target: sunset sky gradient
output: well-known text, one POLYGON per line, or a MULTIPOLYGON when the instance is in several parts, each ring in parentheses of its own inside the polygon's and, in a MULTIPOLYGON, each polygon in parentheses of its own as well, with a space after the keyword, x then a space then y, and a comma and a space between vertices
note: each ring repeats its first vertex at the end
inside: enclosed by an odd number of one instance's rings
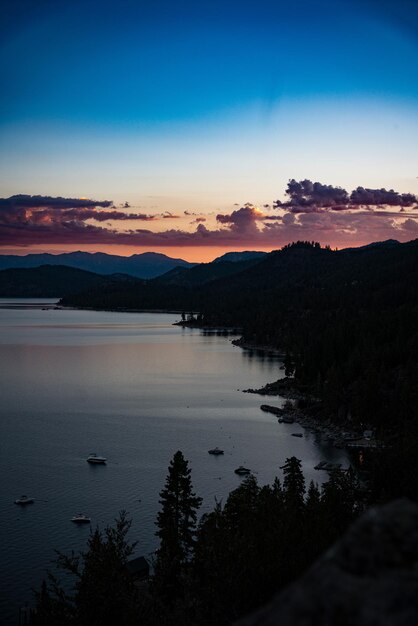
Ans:
POLYGON ((313 239, 341 248, 391 238, 405 241, 418 237, 418 4, 411 0, 269 1, 139 1, 75 0, 63 3, 50 0, 4 1, 0 9, 0 74, 3 96, 0 101, 0 252, 24 254, 34 251, 100 250, 123 255, 152 250, 192 260, 209 260, 228 250, 275 249, 295 239, 313 239), (290 179, 327 184, 330 198, 339 185, 348 192, 343 202, 330 204, 314 194, 291 198, 288 185, 290 179), (408 201, 371 192, 383 189, 411 195, 408 201), (358 188, 371 190, 354 203, 351 192, 358 188), (21 194, 41 197, 33 200, 7 199, 21 194), (51 198, 70 199, 65 205, 51 198))

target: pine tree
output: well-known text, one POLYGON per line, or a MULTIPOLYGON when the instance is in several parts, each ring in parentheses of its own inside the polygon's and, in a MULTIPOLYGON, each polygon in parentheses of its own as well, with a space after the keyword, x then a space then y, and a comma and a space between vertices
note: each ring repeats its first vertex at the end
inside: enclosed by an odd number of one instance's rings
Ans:
POLYGON ((137 594, 125 569, 128 558, 132 553, 135 545, 128 542, 126 536, 132 524, 123 510, 116 521, 115 527, 108 527, 103 531, 96 529, 90 536, 86 551, 78 555, 73 553, 69 556, 59 552, 56 561, 57 567, 76 579, 72 594, 66 591, 57 576, 48 573, 49 586, 44 581, 40 592, 36 593, 37 601, 36 613, 32 623, 41 626, 79 626, 100 624, 104 626, 116 624, 127 625, 132 623, 136 612, 137 594))
POLYGON ((308 489, 305 506, 304 517, 304 536, 309 539, 306 543, 305 549, 308 557, 313 560, 317 557, 320 552, 328 545, 328 536, 324 528, 323 509, 321 498, 321 493, 317 484, 311 481, 308 489))
POLYGON ((220 502, 217 501, 213 511, 202 516, 199 524, 195 552, 192 567, 191 583, 192 595, 196 600, 195 605, 195 624, 224 624, 230 605, 230 597, 225 598, 226 580, 231 580, 236 575, 234 546, 231 540, 230 530, 220 502))
POLYGON ((83 570, 77 588, 77 608, 82 619, 81 623, 90 624, 94 623, 111 624, 117 623, 122 624, 129 623, 129 619, 133 589, 132 583, 124 567, 133 551, 134 545, 127 542, 126 537, 132 522, 127 518, 126 512, 121 512, 120 517, 116 521, 115 527, 108 527, 102 532, 97 529, 89 538, 87 551, 82 555, 83 561, 83 570))
POLYGON ((289 352, 286 352, 285 358, 284 361, 285 375, 286 377, 290 377, 294 374, 295 368, 293 360, 289 352))
POLYGON ((286 508, 291 514, 296 515, 303 512, 304 506, 305 481, 302 469, 301 461, 295 457, 287 458, 283 470, 284 478, 283 482, 284 500, 286 508))
POLYGON ((331 539, 333 540, 344 532, 349 523, 356 517, 361 510, 361 504, 359 500, 359 486, 354 472, 350 469, 346 472, 339 469, 335 469, 330 473, 329 480, 323 485, 322 504, 327 521, 332 531, 331 539))
POLYGON ((229 494, 224 510, 225 515, 231 528, 233 528, 237 531, 242 532, 245 527, 249 527, 253 528, 255 515, 257 508, 257 501, 260 489, 255 476, 250 475, 242 482, 240 486, 229 494))
POLYGON ((160 503, 162 507, 157 518, 157 524, 158 530, 156 534, 161 540, 159 548, 156 553, 154 580, 154 589, 159 597, 170 604, 184 595, 185 580, 190 559, 195 542, 197 514, 202 499, 196 496, 193 491, 191 479, 191 471, 181 451, 177 451, 169 465, 165 487, 160 494, 160 503))
POLYGON ((36 608, 32 616, 30 622, 32 626, 59 626, 70 623, 70 619, 68 615, 66 616, 64 611, 59 606, 57 602, 55 602, 48 588, 47 582, 43 580, 40 591, 35 591, 36 601, 36 608))

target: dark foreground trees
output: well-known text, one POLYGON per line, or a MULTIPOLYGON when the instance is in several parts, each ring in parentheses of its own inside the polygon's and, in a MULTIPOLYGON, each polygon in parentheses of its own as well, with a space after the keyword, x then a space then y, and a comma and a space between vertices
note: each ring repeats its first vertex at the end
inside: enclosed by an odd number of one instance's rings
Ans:
POLYGON ((86 552, 78 557, 59 554, 56 564, 76 579, 72 594, 66 593, 57 579, 52 576, 37 595, 37 613, 33 623, 40 625, 73 625, 120 624, 124 626, 226 626, 266 602, 274 593, 297 577, 339 536, 364 507, 355 476, 352 472, 335 471, 321 488, 311 483, 307 491, 300 461, 294 457, 287 459, 283 467, 283 484, 277 478, 272 485, 259 486, 254 476, 249 476, 228 497, 224 506, 218 502, 211 513, 203 515, 196 530, 197 510, 202 500, 193 493, 189 466, 181 452, 177 452, 170 464, 165 486, 160 495, 161 509, 157 519, 157 534, 161 542, 154 561, 154 574, 148 586, 136 589, 123 568, 134 548, 127 538, 130 523, 123 512, 114 527, 92 532, 86 552))
POLYGON ((135 544, 128 541, 127 536, 131 523, 126 512, 122 511, 112 527, 108 527, 103 531, 96 529, 89 537, 86 551, 78 555, 57 553, 56 565, 65 575, 66 584, 65 586, 55 573, 49 573, 48 582, 44 581, 41 590, 37 595, 37 610, 32 623, 38 626, 64 626, 69 625, 86 626, 119 624, 124 625, 134 624, 137 612, 137 599, 134 587, 125 569, 128 559, 133 552, 135 544), (73 584, 68 583, 70 577, 73 584))
POLYGON ((195 611, 193 624, 205 626, 229 624, 267 601, 278 590, 299 576, 336 538, 335 519, 339 521, 338 534, 342 533, 364 507, 355 477, 350 473, 337 471, 332 474, 329 481, 320 489, 312 482, 305 497, 305 483, 299 459, 292 457, 287 459, 283 469, 284 476, 283 485, 277 478, 273 484, 260 487, 253 475, 244 480, 240 486, 230 494, 223 508, 218 504, 214 511, 202 517, 199 527, 193 567, 191 598, 195 611), (330 504, 331 496, 333 508, 331 518, 330 504))

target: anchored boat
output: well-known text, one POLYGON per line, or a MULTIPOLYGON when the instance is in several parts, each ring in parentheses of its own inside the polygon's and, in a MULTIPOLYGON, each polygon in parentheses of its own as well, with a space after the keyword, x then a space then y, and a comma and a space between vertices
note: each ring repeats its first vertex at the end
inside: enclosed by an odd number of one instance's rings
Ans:
POLYGON ((86 515, 79 513, 71 518, 71 521, 75 523, 82 524, 86 523, 90 523, 91 519, 91 518, 86 516, 86 515))
POLYGON ((217 447, 208 451, 209 454, 217 456, 218 455, 223 455, 224 453, 225 452, 217 447))
POLYGON ((251 470, 243 466, 239 466, 236 470, 235 468, 235 473, 241 476, 248 475, 251 473, 251 470))
POLYGON ((22 495, 21 497, 16 500, 15 499, 15 504, 22 505, 24 505, 34 503, 34 499, 29 497, 25 495, 22 495))
POLYGON ((87 459, 87 462, 91 464, 106 464, 107 459, 103 457, 99 456, 94 453, 90 453, 90 454, 87 459))

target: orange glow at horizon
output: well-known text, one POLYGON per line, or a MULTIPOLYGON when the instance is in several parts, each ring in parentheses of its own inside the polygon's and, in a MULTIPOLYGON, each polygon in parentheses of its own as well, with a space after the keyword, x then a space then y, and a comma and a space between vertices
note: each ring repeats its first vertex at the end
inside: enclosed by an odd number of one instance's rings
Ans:
POLYGON ((85 244, 86 245, 52 245, 48 246, 44 245, 21 248, 0 248, 0 254, 10 254, 22 256, 30 254, 39 254, 43 253, 58 254, 80 251, 93 253, 100 252, 111 255, 128 256, 150 252, 161 253, 173 258, 180 258, 187 261, 196 263, 203 262, 209 262, 216 258, 228 252, 239 252, 247 250, 257 250, 269 252, 282 246, 271 247, 249 246, 251 245, 233 247, 191 246, 178 246, 162 247, 156 246, 151 249, 147 247, 120 245, 97 246, 85 244))
MULTIPOLYGON (((254 244, 250 244, 242 246, 168 246, 164 247, 156 246, 151 249, 149 247, 145 247, 122 245, 110 245, 106 246, 100 245, 69 245, 53 245, 47 246, 43 245, 26 247, 24 248, 0 247, 0 254, 13 254, 21 256, 44 253, 57 254, 79 251, 94 253, 99 252, 105 253, 110 255, 127 256, 149 252, 161 253, 173 258, 180 258, 187 261, 196 263, 203 262, 207 263, 218 257, 223 255, 228 252, 240 252, 248 250, 268 252, 282 248, 282 244, 265 247, 254 244)), ((356 242, 345 242, 339 245, 338 242, 330 242, 324 241, 320 243, 324 246, 329 244, 333 248, 358 247, 371 242, 360 240, 356 242)))

